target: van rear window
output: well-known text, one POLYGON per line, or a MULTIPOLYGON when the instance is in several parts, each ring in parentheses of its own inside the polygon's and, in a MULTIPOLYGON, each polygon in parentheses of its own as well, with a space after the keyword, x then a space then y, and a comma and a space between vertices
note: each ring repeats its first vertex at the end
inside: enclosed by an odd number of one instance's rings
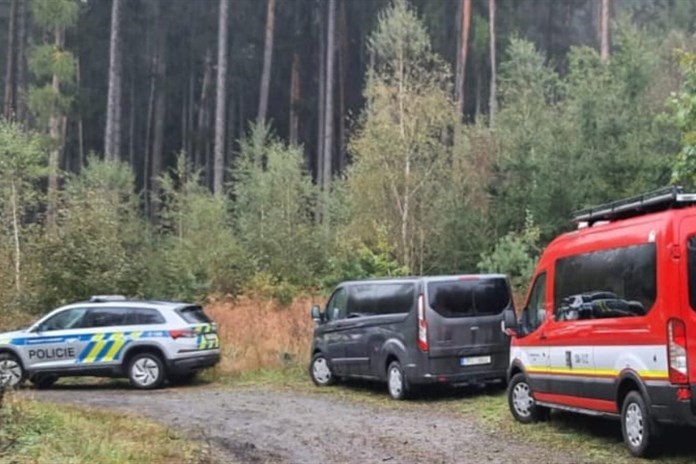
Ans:
POLYGON ((457 279, 442 281, 431 282, 427 285, 429 304, 432 309, 444 317, 467 317, 491 315, 499 314, 510 305, 510 293, 506 280, 501 278, 480 278, 482 279, 461 280, 457 279))
POLYGON ((184 308, 177 310, 178 314, 188 323, 194 324, 203 323, 212 323, 211 319, 205 314, 202 307, 198 306, 189 306, 184 308))

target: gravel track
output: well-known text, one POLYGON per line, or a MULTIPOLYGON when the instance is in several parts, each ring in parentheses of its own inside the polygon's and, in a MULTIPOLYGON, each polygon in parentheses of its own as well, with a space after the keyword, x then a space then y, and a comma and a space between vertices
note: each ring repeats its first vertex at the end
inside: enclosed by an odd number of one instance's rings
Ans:
POLYGON ((43 391, 26 391, 26 396, 41 400, 143 415, 210 444, 217 462, 286 463, 471 463, 568 463, 579 462, 561 451, 542 449, 486 431, 476 420, 443 412, 442 408, 416 401, 401 405, 397 408, 358 403, 328 395, 263 388, 250 389, 206 387, 173 388, 147 392, 109 386, 59 386, 43 391))

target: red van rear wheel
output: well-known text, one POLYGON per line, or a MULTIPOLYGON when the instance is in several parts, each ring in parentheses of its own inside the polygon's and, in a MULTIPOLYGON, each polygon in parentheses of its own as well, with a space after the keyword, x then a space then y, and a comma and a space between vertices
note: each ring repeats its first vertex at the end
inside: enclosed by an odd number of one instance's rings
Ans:
POLYGON ((658 426, 652 421, 650 411, 640 393, 636 391, 629 392, 624 400, 621 411, 622 434, 625 443, 632 455, 639 457, 648 457, 654 454, 657 449, 657 445, 659 432, 658 426))

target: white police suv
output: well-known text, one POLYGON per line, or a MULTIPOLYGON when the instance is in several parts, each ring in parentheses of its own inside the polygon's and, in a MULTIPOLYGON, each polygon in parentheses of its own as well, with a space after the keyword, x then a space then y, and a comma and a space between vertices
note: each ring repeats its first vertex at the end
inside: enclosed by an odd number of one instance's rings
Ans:
POLYGON ((185 303, 129 300, 122 296, 93 296, 89 301, 75 303, 56 309, 25 330, 0 334, 0 384, 9 387, 18 386, 27 378, 40 388, 50 387, 59 377, 85 376, 128 377, 132 386, 142 389, 158 388, 167 380, 173 383, 191 380, 199 369, 215 365, 220 360, 220 346, 216 324, 209 319, 200 306, 185 303))

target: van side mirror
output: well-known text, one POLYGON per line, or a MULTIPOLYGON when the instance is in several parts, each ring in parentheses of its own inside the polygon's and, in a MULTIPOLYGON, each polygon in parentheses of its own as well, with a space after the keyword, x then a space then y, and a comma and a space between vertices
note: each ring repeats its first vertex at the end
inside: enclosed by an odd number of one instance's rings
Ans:
POLYGON ((321 310, 320 306, 316 305, 313 305, 311 309, 311 315, 314 322, 319 323, 323 322, 324 319, 321 310))
POLYGON ((517 331, 518 323, 516 314, 514 310, 510 308, 506 310, 505 309, 504 318, 501 322, 501 328, 502 332, 511 337, 517 336, 517 331))

